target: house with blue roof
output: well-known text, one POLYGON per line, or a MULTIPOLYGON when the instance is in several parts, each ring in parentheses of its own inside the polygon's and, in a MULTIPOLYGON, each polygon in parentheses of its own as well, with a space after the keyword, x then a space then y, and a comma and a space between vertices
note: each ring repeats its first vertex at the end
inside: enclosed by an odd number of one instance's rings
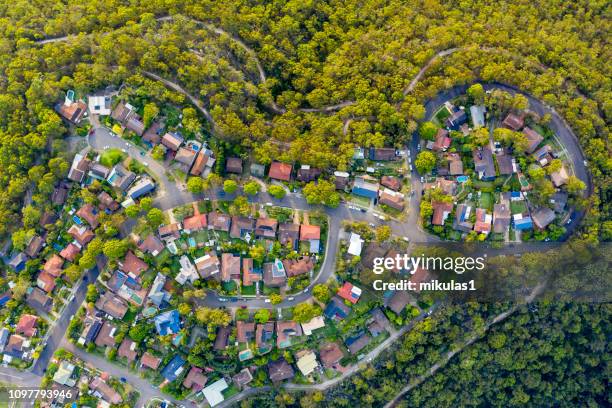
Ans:
POLYGON ((11 293, 10 291, 6 291, 6 292, 0 295, 0 307, 3 307, 11 298, 11 293))
POLYGON ((162 375, 167 381, 172 382, 177 379, 179 375, 184 371, 185 360, 181 356, 177 354, 170 361, 164 368, 161 372, 162 375))
POLYGON ((161 314, 155 317, 154 320, 156 329, 159 335, 163 336, 171 334, 175 334, 179 332, 181 328, 180 319, 178 311, 174 309, 161 314))
POLYGON ((155 189, 155 185, 151 179, 147 178, 143 178, 133 185, 131 189, 126 193, 133 201, 144 195, 154 190, 155 189))
POLYGON ((14 254, 10 259, 8 263, 9 266, 17 272, 19 272, 23 270, 28 259, 26 255, 22 252, 21 252, 14 254))
POLYGON ((515 214, 513 217, 514 224, 514 228, 517 230, 528 230, 533 229, 533 222, 530 216, 523 216, 520 214, 515 214))
POLYGON ((346 318, 350 312, 350 309, 339 296, 334 296, 331 300, 327 305, 324 311, 324 316, 331 320, 342 320, 346 318))
POLYGON ((378 192, 380 187, 378 182, 374 178, 367 176, 359 176, 355 178, 352 190, 353 194, 371 199, 376 199, 378 196, 378 192))

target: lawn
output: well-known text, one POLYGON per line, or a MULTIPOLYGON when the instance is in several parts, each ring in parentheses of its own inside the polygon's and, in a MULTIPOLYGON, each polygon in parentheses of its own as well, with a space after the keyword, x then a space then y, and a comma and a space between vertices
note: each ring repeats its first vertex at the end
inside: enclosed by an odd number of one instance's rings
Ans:
POLYGON ((493 199, 493 195, 490 193, 482 192, 478 202, 478 207, 487 209, 491 211, 493 210, 493 205, 494 201, 493 199))
POLYGON ((441 125, 444 124, 446 119, 450 116, 450 114, 446 108, 446 107, 442 106, 434 115, 433 122, 439 124, 437 125, 441 125))
POLYGON ((123 160, 124 156, 123 152, 121 150, 114 148, 103 151, 100 157, 100 163, 108 168, 112 167, 123 160))
POLYGON ((363 207, 369 207, 371 202, 371 199, 364 197, 353 195, 352 195, 350 199, 352 203, 356 204, 363 207))
POLYGON ((256 293, 256 286, 254 285, 250 285, 252 286, 241 286, 241 294, 244 295, 255 295, 256 293))
POLYGON ((514 214, 522 214, 526 212, 527 211, 527 207, 524 201, 511 201, 510 205, 511 213, 514 214))

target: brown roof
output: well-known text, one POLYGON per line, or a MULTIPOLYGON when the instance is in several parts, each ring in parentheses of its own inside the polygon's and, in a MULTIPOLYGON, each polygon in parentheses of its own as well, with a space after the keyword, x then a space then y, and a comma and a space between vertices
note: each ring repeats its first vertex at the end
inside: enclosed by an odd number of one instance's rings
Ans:
POLYGON ((243 258, 242 261, 243 285, 244 286, 251 286, 254 282, 262 280, 262 274, 253 272, 253 258, 243 258))
POLYGON ((290 181, 291 177, 292 167, 290 164, 278 162, 276 161, 271 164, 268 176, 273 179, 285 181, 290 181))
POLYGON ((95 340, 95 344, 100 347, 115 347, 115 340, 114 335, 116 331, 116 327, 109 322, 110 321, 105 321, 100 330, 95 340))
POLYGON ((81 246, 87 245, 96 235, 88 228, 84 226, 79 227, 76 224, 71 226, 68 232, 81 246))
POLYGON ((319 349, 320 359, 323 366, 327 368, 331 368, 337 364, 343 358, 344 354, 340 347, 337 343, 327 343, 321 345, 319 349))
POLYGON ((213 275, 217 276, 219 271, 220 263, 218 258, 214 252, 211 252, 199 258, 195 259, 194 263, 201 277, 205 279, 213 275))
POLYGON ((230 253, 223 253, 221 259, 221 280, 225 282, 229 281, 232 279, 239 279, 241 267, 240 266, 240 256, 235 256, 230 253))
POLYGON ((139 258, 130 250, 127 253, 124 259, 120 265, 122 271, 126 273, 138 276, 149 268, 148 264, 144 261, 139 258))
POLYGON ((235 157, 231 157, 227 159, 226 164, 226 172, 231 173, 241 174, 243 170, 242 165, 242 160, 239 158, 235 157))
POLYGON ((289 346, 287 343, 290 339, 291 336, 302 336, 302 330, 300 324, 294 321, 276 321, 277 347, 280 348, 285 348, 289 346))
POLYGON ((227 347, 228 343, 229 336, 231 333, 231 328, 229 327, 220 327, 217 332, 214 345, 213 348, 216 350, 223 350, 227 347))
POLYGON ((388 301, 386 306, 391 310, 397 314, 400 314, 406 306, 410 301, 410 294, 406 291, 401 290, 399 291, 395 291, 394 293, 388 301))
POLYGON ((348 351, 352 354, 356 354, 369 344, 371 340, 370 336, 366 334, 362 334, 357 338, 352 341, 351 344, 347 344, 348 351))
POLYGON ((176 238, 180 237, 180 232, 179 234, 180 226, 177 222, 172 224, 164 225, 160 227, 159 226, 158 233, 159 235, 162 239, 167 238, 171 236, 176 238))
POLYGON ((61 104, 58 110, 61 116, 63 116, 67 120, 73 123, 78 124, 80 121, 83 115, 87 110, 87 106, 84 102, 79 100, 67 105, 68 104, 61 104))
POLYGON ((312 271, 314 264, 310 257, 302 257, 298 260, 287 259, 282 261, 283 264, 288 277, 292 277, 308 273, 312 271))
POLYGON ((127 312, 128 306, 124 300, 116 296, 109 292, 107 292, 103 295, 96 301, 95 306, 98 309, 103 311, 113 317, 118 319, 122 319, 127 312))
POLYGON ((311 168, 308 166, 302 166, 297 172, 297 179, 298 181, 307 182, 313 181, 317 179, 321 174, 321 170, 316 168, 311 168))
POLYGON ((64 263, 64 259, 57 254, 53 254, 46 262, 43 267, 43 271, 55 277, 59 277, 62 272, 62 267, 64 263))
POLYGON ((199 391, 204 388, 205 383, 206 385, 207 377, 203 373, 203 369, 196 367, 192 367, 183 382, 184 387, 193 391, 199 391))
POLYGON ((85 219, 90 226, 94 229, 98 227, 99 223, 97 219, 97 214, 94 213, 95 209, 93 205, 88 203, 84 205, 77 211, 76 215, 83 219, 85 219))
POLYGON ((248 367, 245 367, 238 373, 232 377, 233 382, 239 387, 241 388, 248 384, 252 381, 253 378, 251 373, 248 367))
POLYGON ((394 148, 370 148, 369 156, 370 160, 380 161, 384 161, 395 160, 396 156, 396 152, 394 148))
POLYGON ((300 228, 300 241, 317 240, 321 239, 320 238, 320 226, 312 225, 304 225, 302 224, 300 228))
POLYGON ((104 400, 110 403, 115 405, 120 404, 123 400, 119 393, 112 388, 104 381, 100 377, 96 377, 90 384, 90 388, 95 391, 99 392, 104 400))
POLYGON ((20 318, 14 331, 18 334, 22 334, 27 337, 31 337, 35 335, 37 330, 36 328, 38 319, 38 317, 33 315, 27 314, 23 314, 20 318))
POLYGON ((161 139, 161 143, 165 146, 174 151, 178 150, 181 145, 183 141, 181 138, 177 137, 176 136, 169 133, 166 133, 161 139))
POLYGON ((163 244, 155 235, 151 234, 139 245, 139 249, 144 252, 147 252, 152 254, 156 254, 161 252, 164 248, 163 244))
POLYGON ((520 116, 518 116, 512 113, 509 113, 502 123, 505 127, 509 128, 516 131, 520 130, 524 125, 524 118, 520 116))
POLYGON ((279 287, 284 285, 287 279, 285 275, 281 276, 274 276, 273 269, 274 271, 274 266, 272 262, 268 263, 263 263, 263 278, 265 285, 272 287, 279 287))
POLYGON ((201 175, 206 165, 211 158, 211 156, 203 150, 197 155, 197 156, 195 161, 190 172, 190 174, 195 175, 201 175))
POLYGON ((231 219, 230 216, 219 212, 211 212, 208 216, 209 227, 213 227, 211 229, 229 232, 231 223, 231 219))
POLYGON ((270 362, 268 365, 268 373, 269 377, 272 382, 279 382, 284 380, 289 379, 294 377, 294 371, 292 367, 287 362, 284 358, 280 358, 279 360, 270 362))
POLYGON ((287 245, 287 243, 291 243, 292 247, 299 239, 300 224, 288 223, 283 223, 279 225, 278 232, 279 240, 282 245, 287 245))
POLYGON ((80 248, 76 245, 74 243, 70 243, 60 252, 60 256, 67 260, 71 262, 73 262, 76 256, 80 252, 80 248))
POLYGON ((419 267, 418 267, 415 272, 412 276, 410 280, 412 282, 416 285, 416 287, 415 291, 418 292, 420 291, 420 286, 419 288, 420 283, 425 282, 431 280, 431 277, 429 273, 426 269, 419 267))
POLYGON ((41 236, 35 235, 30 241, 27 247, 24 252, 25 252, 25 254, 32 258, 36 257, 40 252, 42 249, 45 242, 45 241, 41 236))
POLYGON ((156 121, 152 123, 152 124, 143 135, 142 139, 149 142, 154 145, 158 144, 160 142, 161 138, 161 137, 158 133, 162 125, 158 122, 156 121))
POLYGON ((90 161, 84 156, 70 171, 68 177, 71 180, 80 183, 83 179, 90 166, 90 161))
POLYGON ((9 337, 7 344, 4 350, 6 352, 19 352, 23 351, 23 344, 25 340, 25 338, 21 336, 14 334, 9 337))
POLYGON ((44 227, 48 225, 53 224, 57 221, 57 215, 54 213, 50 211, 45 211, 42 216, 40 222, 40 226, 44 227))
POLYGON ((196 214, 183 220, 183 229, 191 231, 197 231, 205 229, 207 226, 207 218, 206 214, 196 214))
POLYGON ((132 131, 138 135, 138 136, 142 136, 144 132, 145 128, 144 123, 139 119, 135 117, 129 118, 126 124, 126 128, 132 131))
POLYGON ((275 238, 278 224, 278 220, 271 218, 258 218, 255 225, 255 235, 258 236, 268 238, 275 238))
POLYGON ((432 222, 433 225, 443 225, 445 220, 445 213, 447 217, 453 209, 453 204, 444 202, 432 202, 433 211, 432 222))
POLYGON ((43 271, 38 275, 37 280, 37 285, 43 290, 48 293, 52 292, 56 285, 54 276, 46 272, 43 271))
POLYGON ((242 238, 247 232, 252 233, 255 227, 254 224, 255 224, 254 220, 249 218, 237 216, 233 216, 231 222, 231 226, 230 237, 238 239, 242 238))
POLYGON ((27 303, 33 308, 42 310, 46 312, 50 311, 52 303, 52 299, 44 291, 37 287, 36 287, 27 295, 27 303))
POLYGON ((383 176, 381 179, 381 184, 384 186, 394 190, 399 191, 401 188, 401 182, 398 177, 390 176, 383 176))
POLYGON ((143 366, 149 368, 153 370, 157 370, 161 362, 161 358, 156 357, 150 353, 149 352, 145 352, 142 357, 141 360, 141 366, 143 366))
POLYGON ((103 191, 98 195, 98 199, 100 203, 99 205, 102 210, 108 209, 114 211, 116 211, 119 207, 119 203, 112 198, 112 196, 105 191, 103 191))
POLYGON ((394 194, 390 194, 384 190, 380 192, 379 203, 380 204, 386 205, 390 207, 400 211, 404 209, 404 196, 400 193, 394 194))
POLYGON ((451 139, 448 136, 449 132, 445 129, 441 128, 440 129, 439 128, 435 137, 435 141, 432 147, 432 150, 437 151, 445 150, 449 147, 451 143, 451 139))
POLYGON ((528 127, 523 128, 523 132, 526 136, 528 141, 528 145, 526 149, 526 152, 530 154, 534 152, 539 144, 544 140, 543 136, 534 130, 528 127))
POLYGON ((236 321, 237 330, 237 334, 236 338, 238 342, 242 343, 246 343, 255 340, 255 323, 251 322, 248 323, 243 321, 236 321))
POLYGON ((262 348, 270 345, 269 343, 272 339, 274 334, 275 326, 274 322, 268 322, 264 324, 258 324, 256 330, 256 334, 255 339, 257 347, 262 348))
POLYGON ((124 338, 119 348, 117 353, 119 357, 124 357, 130 362, 135 361, 137 356, 136 343, 130 339, 124 338))

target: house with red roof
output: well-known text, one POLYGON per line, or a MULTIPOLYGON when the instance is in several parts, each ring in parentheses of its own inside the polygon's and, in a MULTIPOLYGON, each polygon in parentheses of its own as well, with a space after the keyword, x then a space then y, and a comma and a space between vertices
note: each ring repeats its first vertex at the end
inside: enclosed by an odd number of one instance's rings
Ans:
POLYGON ((54 253, 47 261, 43 267, 43 271, 55 277, 59 277, 61 275, 63 263, 64 263, 64 259, 58 255, 54 253))
POLYGON ((37 327, 38 317, 33 315, 27 314, 23 314, 20 318, 14 331, 18 334, 22 334, 27 337, 32 337, 36 334, 37 330, 36 325, 37 327))
POLYGON ((124 259, 120 264, 120 269, 124 272, 131 275, 138 277, 140 274, 148 269, 148 264, 136 256, 132 251, 128 251, 124 259))
POLYGON ((286 163, 276 162, 276 161, 271 164, 268 176, 272 179, 283 181, 290 181, 291 177, 292 169, 292 165, 286 163))
POLYGON ((342 287, 338 291, 337 295, 353 304, 357 303, 362 293, 362 290, 348 282, 345 282, 342 287))
POLYGON ((80 248, 78 246, 73 243, 69 243, 59 254, 62 258, 71 262, 73 262, 76 257, 79 253, 80 252, 80 248))
POLYGON ((55 281, 55 277, 48 273, 44 271, 43 271, 38 275, 37 280, 37 286, 41 289, 48 293, 52 292, 56 285, 55 281))

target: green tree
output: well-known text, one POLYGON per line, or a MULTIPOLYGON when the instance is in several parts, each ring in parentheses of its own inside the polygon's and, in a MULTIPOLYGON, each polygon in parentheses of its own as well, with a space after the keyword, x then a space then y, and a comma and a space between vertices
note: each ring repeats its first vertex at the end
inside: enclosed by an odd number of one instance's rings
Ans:
POLYGON ((145 197, 141 199, 139 205, 141 210, 145 212, 149 211, 152 207, 153 209, 153 199, 150 197, 145 197))
POLYGON ((148 128, 152 123, 159 113, 159 109, 156 104, 151 102, 146 104, 143 109, 143 122, 145 126, 145 128, 148 128))
POLYGON ((299 323, 305 323, 309 321, 313 318, 322 314, 322 310, 318 305, 314 305, 307 303, 300 303, 293 308, 293 320, 299 323))
POLYGON ((125 213, 128 217, 132 218, 136 218, 139 215, 140 211, 140 207, 137 205, 131 205, 125 209, 125 213))
POLYGON ((87 286, 86 301, 89 303, 95 303, 99 296, 99 293, 97 288, 94 284, 90 284, 87 286))
POLYGON ((576 196, 582 193, 586 188, 586 186, 584 182, 577 177, 572 175, 573 176, 569 176, 566 184, 566 188, 569 194, 576 196))
POLYGON ((260 190, 261 187, 259 183, 253 180, 250 181, 244 184, 243 189, 244 193, 248 195, 253 195, 257 194, 260 190))
POLYGON ((254 319, 257 323, 262 324, 266 323, 270 318, 270 311, 267 309, 260 309, 254 314, 254 319))
POLYGON ((280 304, 283 300, 282 296, 278 294, 271 294, 270 296, 271 304, 276 305, 276 304, 280 304))
POLYGON ((381 225, 376 228, 376 240, 381 243, 387 241, 391 236, 391 230, 390 226, 386 225, 381 225))
POLYGON ((190 177, 187 182, 187 188, 191 193, 198 194, 203 192, 204 188, 204 180, 200 177, 195 176, 197 177, 190 177))
POLYGON ((330 299, 331 297, 329 288, 324 284, 318 284, 313 287, 313 296, 319 301, 323 303, 327 303, 330 299))
POLYGON ((485 95, 485 91, 482 85, 480 84, 473 84, 468 88, 467 93, 473 103, 478 105, 482 105, 484 102, 485 95))
POLYGON ((336 190, 334 183, 323 179, 321 179, 316 182, 309 182, 303 189, 303 193, 308 203, 312 205, 317 204, 322 204, 335 209, 340 204, 340 196, 336 190))
POLYGON ((436 164, 436 156, 432 152, 426 151, 421 151, 417 156, 414 162, 415 166, 417 170, 420 174, 426 174, 430 172, 435 168, 436 164))
POLYGON ((166 151, 162 145, 157 145, 152 149, 151 154, 154 160, 161 161, 163 161, 165 157, 166 151))
POLYGON ((229 194, 236 192, 238 188, 238 184, 234 180, 228 179, 229 180, 225 180, 223 186, 223 191, 224 191, 229 194))
POLYGON ((157 229, 164 221, 164 215, 162 211, 160 209, 156 208, 151 208, 146 215, 148 224, 154 229, 157 229))
POLYGON ((269 194, 275 198, 280 199, 282 199, 286 194, 286 192, 284 188, 280 186, 276 185, 270 185, 267 190, 269 194))
POLYGON ((128 242, 125 240, 116 239, 112 239, 104 243, 103 250, 104 255, 110 260, 116 260, 123 257, 126 253, 128 249, 128 242))
POLYGON ((427 140, 434 140, 439 128, 433 123, 429 121, 426 121, 421 124, 419 128, 419 134, 422 139, 427 140))

